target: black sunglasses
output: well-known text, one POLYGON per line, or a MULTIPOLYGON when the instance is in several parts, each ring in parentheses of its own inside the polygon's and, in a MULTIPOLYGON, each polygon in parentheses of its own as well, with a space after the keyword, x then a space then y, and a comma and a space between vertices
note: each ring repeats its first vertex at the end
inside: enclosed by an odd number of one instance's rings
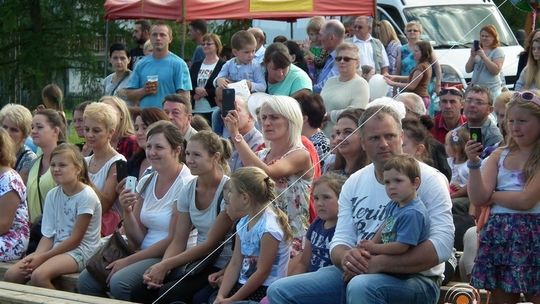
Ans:
POLYGON ((444 88, 440 90, 439 96, 441 96, 449 94, 463 98, 463 92, 459 89, 455 87, 447 87, 449 88, 444 88))
POLYGON ((356 58, 354 58, 346 56, 338 56, 335 58, 336 62, 342 62, 340 61, 350 62, 352 60, 359 60, 356 58))

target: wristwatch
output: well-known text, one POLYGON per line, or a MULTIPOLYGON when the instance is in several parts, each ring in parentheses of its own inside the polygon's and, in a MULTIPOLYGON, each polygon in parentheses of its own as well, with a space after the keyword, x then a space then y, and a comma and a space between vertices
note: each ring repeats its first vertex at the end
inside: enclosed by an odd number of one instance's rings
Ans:
POLYGON ((239 133, 234 137, 234 140, 238 143, 239 143, 243 140, 243 136, 239 133))

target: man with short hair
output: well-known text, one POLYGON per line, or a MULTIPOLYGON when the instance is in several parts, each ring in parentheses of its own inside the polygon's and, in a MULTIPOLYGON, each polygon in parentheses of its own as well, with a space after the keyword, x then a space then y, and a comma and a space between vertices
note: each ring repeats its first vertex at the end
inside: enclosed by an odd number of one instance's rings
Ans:
POLYGON ((459 88, 452 87, 441 89, 439 96, 440 112, 435 115, 433 128, 430 130, 434 138, 443 144, 445 144, 445 137, 448 132, 464 124, 468 119, 460 112, 463 108, 463 93, 459 88))
POLYGON ((192 109, 190 100, 183 95, 172 94, 165 97, 163 103, 163 110, 168 116, 171 122, 178 127, 185 140, 188 141, 197 132, 191 125, 192 113, 192 109))
POLYGON ((350 176, 343 186, 339 199, 338 219, 334 236, 330 244, 330 252, 333 266, 324 267, 314 272, 283 278, 270 285, 267 292, 270 303, 335 303, 346 298, 346 303, 437 303, 444 269, 444 262, 451 257, 454 238, 454 228, 451 212, 451 202, 446 179, 439 171, 419 161, 421 173, 421 183, 418 189, 418 196, 426 206, 431 222, 428 239, 400 255, 373 255, 359 245, 361 240, 372 239, 386 216, 383 211, 390 199, 386 193, 383 181, 383 170, 385 163, 395 155, 402 154, 402 133, 400 117, 394 110, 386 106, 374 106, 368 108, 359 120, 362 147, 372 163, 350 176))
POLYGON ((370 16, 359 16, 354 20, 353 30, 354 36, 348 40, 358 46, 361 65, 368 65, 374 67, 376 74, 388 74, 389 62, 387 54, 384 46, 380 40, 372 37, 371 35, 373 23, 373 18, 370 16))
POLYGON ((189 27, 188 34, 192 40, 196 43, 196 47, 192 56, 191 60, 191 64, 204 60, 205 56, 202 45, 202 38, 207 32, 207 24, 205 20, 198 19, 191 21, 189 27))
POLYGON ((494 121, 490 116, 493 110, 493 100, 488 88, 476 85, 472 85, 467 89, 464 106, 464 114, 468 121, 463 126, 467 128, 475 127, 477 128, 481 128, 482 138, 482 144, 484 148, 495 145, 503 140, 503 137, 499 129, 494 121))
POLYGON ((255 37, 257 43, 256 48, 256 49, 253 61, 259 64, 263 64, 264 56, 266 49, 264 45, 266 41, 266 38, 264 33, 262 29, 254 27, 253 28, 249 28, 248 31, 249 32, 255 37))
POLYGON ((138 62, 131 76, 126 92, 127 97, 137 106, 144 108, 154 107, 161 108, 162 102, 167 95, 176 93, 185 96, 189 101, 192 87, 189 70, 185 61, 176 55, 169 51, 169 45, 172 41, 172 31, 170 27, 163 23, 159 23, 152 26, 150 39, 153 46, 153 52, 151 56, 146 56, 138 62))
POLYGON ((336 47, 344 41, 345 33, 345 29, 342 23, 338 20, 334 19, 330 19, 325 22, 320 31, 319 35, 323 49, 327 52, 328 55, 324 65, 319 74, 313 86, 313 92, 320 93, 327 79, 331 77, 339 75, 339 71, 337 66, 335 63, 335 59, 337 54, 336 47))
POLYGON ((138 60, 145 56, 143 50, 144 45, 149 38, 150 34, 151 26, 150 22, 146 20, 137 20, 132 33, 132 37, 137 46, 131 49, 130 52, 131 61, 129 62, 128 69, 133 70, 138 60))
MULTIPOLYGON (((252 151, 255 151, 257 147, 264 143, 263 135, 260 131, 255 128, 255 120, 252 116, 248 108, 247 101, 241 95, 236 95, 235 100, 235 107, 236 111, 235 115, 238 123, 238 131, 242 138, 238 138, 234 137, 230 139, 233 141, 239 141, 244 140, 248 144, 252 151)), ((235 150, 234 150, 229 161, 229 165, 232 172, 236 171, 235 170, 244 166, 240 159, 239 153, 235 150)))

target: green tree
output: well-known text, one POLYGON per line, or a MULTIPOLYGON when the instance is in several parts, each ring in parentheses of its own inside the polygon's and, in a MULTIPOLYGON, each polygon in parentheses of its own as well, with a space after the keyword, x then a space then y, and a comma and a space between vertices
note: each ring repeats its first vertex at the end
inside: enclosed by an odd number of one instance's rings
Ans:
MULTIPOLYGON (((65 90, 69 85, 67 71, 72 70, 80 71, 81 79, 81 86, 86 87, 91 86, 91 80, 103 74, 103 58, 98 56, 104 45, 105 23, 103 16, 103 0, 5 0, 0 2, 0 51, 3 55, 0 59, 0 96, 2 105, 9 102, 21 103, 29 107, 33 107, 41 102, 41 88, 47 84, 53 82, 58 84, 65 90)), ((127 32, 118 25, 113 22, 110 31, 110 37, 125 36, 127 32)))

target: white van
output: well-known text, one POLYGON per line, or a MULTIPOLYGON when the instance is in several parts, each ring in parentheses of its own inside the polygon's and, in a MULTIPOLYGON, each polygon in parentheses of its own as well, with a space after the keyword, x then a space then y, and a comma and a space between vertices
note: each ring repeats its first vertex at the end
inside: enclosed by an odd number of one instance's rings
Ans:
POLYGON ((474 40, 479 40, 479 32, 482 27, 489 24, 495 25, 499 34, 500 44, 506 54, 502 72, 506 79, 506 84, 514 84, 516 77, 518 55, 524 50, 519 44, 507 23, 492 0, 377 0, 377 15, 379 20, 387 20, 392 23, 398 35, 404 37, 404 28, 407 21, 418 20, 423 26, 423 40, 431 41, 443 71, 443 83, 452 83, 469 82, 472 75, 465 72, 465 66, 470 54, 470 49, 474 40))
MULTIPOLYGON (((460 83, 464 85, 470 81, 471 74, 465 72, 465 65, 470 55, 470 49, 474 40, 478 40, 480 29, 485 25, 494 24, 499 34, 501 46, 505 53, 505 60, 502 72, 506 79, 506 84, 514 84, 516 77, 518 55, 524 50, 519 44, 507 23, 492 0, 376 0, 377 6, 377 19, 382 20, 388 20, 394 27, 400 37, 405 43, 404 26, 409 21, 416 20, 420 21, 424 29, 422 39, 431 41, 443 71, 443 83, 452 84, 460 83)), ((307 35, 305 31, 309 18, 302 18, 293 23, 259 20, 253 20, 253 26, 262 28, 267 33, 267 42, 271 43, 273 38, 278 35, 283 35, 297 41, 306 39, 307 35)))

